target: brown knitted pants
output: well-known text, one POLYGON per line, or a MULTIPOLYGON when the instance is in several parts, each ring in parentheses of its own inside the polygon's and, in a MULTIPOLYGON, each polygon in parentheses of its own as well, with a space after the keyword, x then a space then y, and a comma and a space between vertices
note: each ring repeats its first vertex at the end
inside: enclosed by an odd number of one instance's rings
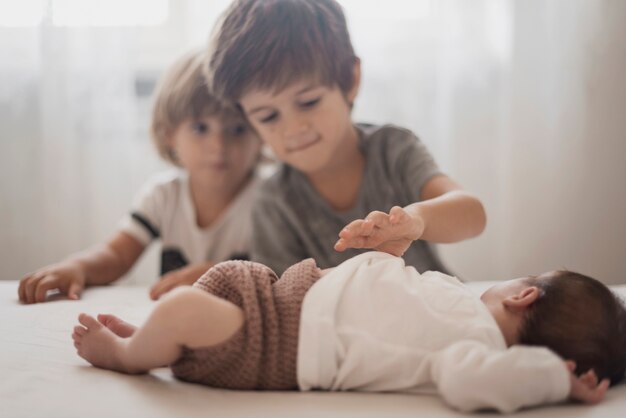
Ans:
MULTIPOLYGON (((184 348, 182 356, 170 366, 174 375, 182 380, 222 388, 280 390, 297 389, 296 367, 301 306, 306 292, 320 277, 320 272, 313 259, 308 259, 292 266, 278 279, 274 272, 264 265, 247 261, 227 261, 214 266, 193 285, 237 305, 244 311, 245 321, 241 329, 228 340, 216 346, 199 349, 184 348)), ((207 318, 206 321, 219 321, 219 318, 207 318)))

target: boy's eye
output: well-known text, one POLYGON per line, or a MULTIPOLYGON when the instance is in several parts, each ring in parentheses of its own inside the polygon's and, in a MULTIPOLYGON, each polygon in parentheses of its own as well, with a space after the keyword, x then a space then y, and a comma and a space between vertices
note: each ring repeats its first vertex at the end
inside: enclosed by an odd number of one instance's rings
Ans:
POLYGON ((260 119, 260 122, 263 123, 267 123, 271 122, 276 119, 278 115, 277 112, 273 112, 271 113, 265 117, 260 119))
POLYGON ((195 133, 200 134, 205 134, 207 133, 209 129, 208 124, 207 124, 203 122, 197 122, 193 124, 192 128, 195 133))
POLYGON ((238 137, 242 136, 243 135, 247 132, 247 126, 243 124, 238 124, 229 128, 228 132, 231 136, 238 137))
POLYGON ((300 103, 300 106, 306 108, 314 107, 321 99, 321 97, 320 97, 300 103))

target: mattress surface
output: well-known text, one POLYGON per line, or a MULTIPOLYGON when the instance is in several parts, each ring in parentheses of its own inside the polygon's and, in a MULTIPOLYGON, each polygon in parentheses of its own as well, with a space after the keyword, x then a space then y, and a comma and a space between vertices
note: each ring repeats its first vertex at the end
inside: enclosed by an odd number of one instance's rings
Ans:
MULTIPOLYGON (((145 287, 113 286, 87 289, 80 301, 58 300, 42 304, 22 305, 17 302, 17 281, 0 281, 0 418, 39 417, 147 417, 154 418, 180 416, 189 417, 321 417, 410 417, 421 416, 431 418, 465 416, 447 407, 437 396, 401 394, 261 392, 219 390, 181 382, 174 379, 169 369, 158 369, 147 375, 129 376, 94 368, 76 355, 70 335, 79 313, 111 313, 137 325, 143 322, 154 305, 145 287)), ((523 416, 527 418, 552 417, 626 417, 626 384, 610 389, 604 402, 593 407, 568 404, 543 407, 524 411, 509 416, 523 416)), ((469 285, 478 292, 488 287, 491 283, 480 282, 469 285)), ((622 296, 626 296, 626 286, 613 286, 622 296)))

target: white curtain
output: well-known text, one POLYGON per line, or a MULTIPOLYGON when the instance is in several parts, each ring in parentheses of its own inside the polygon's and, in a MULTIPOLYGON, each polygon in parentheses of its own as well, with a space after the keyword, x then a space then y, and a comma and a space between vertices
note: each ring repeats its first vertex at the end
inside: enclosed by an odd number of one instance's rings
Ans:
MULTIPOLYGON (((625 119, 626 99, 626 2, 606 0, 589 1, 437 0, 343 0, 353 40, 363 66, 363 85, 354 110, 355 120, 403 125, 415 131, 430 148, 443 170, 484 201, 489 217, 487 231, 478 239, 441 247, 444 259, 458 275, 471 280, 501 279, 564 267, 592 275, 608 283, 626 282, 621 262, 626 248, 626 170, 625 119)), ((147 134, 150 85, 173 59, 186 49, 203 44, 218 14, 226 7, 228 1, 170 1, 166 22, 149 27, 69 27, 54 25, 49 16, 36 27, 0 28, 0 245, 1 279, 17 279, 24 273, 106 238, 126 211, 134 192, 150 174, 164 167, 153 153, 147 134)), ((130 277, 132 281, 153 282, 157 264, 155 250, 130 277)))
MULTIPOLYGON (((36 14, 36 7, 43 5, 43 19, 36 25, 11 27, 7 17, 0 20, 0 61, 0 238, 1 279, 17 279, 26 273, 107 238, 112 234, 119 220, 128 210, 134 193, 151 174, 167 167, 158 159, 148 136, 151 88, 164 69, 185 50, 204 45, 211 26, 228 1, 170 3, 166 22, 156 26, 103 25, 81 24, 81 18, 87 23, 101 16, 69 10, 70 25, 54 22, 55 5, 67 12, 66 1, 30 2, 32 8, 24 10, 23 15, 36 14)), ((131 275, 130 282, 154 280, 158 270, 157 248, 153 248, 131 275)), ((13 2, 3 4, 1 10, 15 13, 13 2)), ((99 7, 104 3, 91 0, 91 7, 99 7)), ((151 1, 137 1, 137 5, 150 6, 151 1)))
MULTIPOLYGON (((360 0, 345 0, 350 18, 350 7, 355 13, 351 23, 354 42, 363 60, 364 84, 355 112, 358 119, 397 123, 412 128, 429 147, 444 170, 484 202, 488 215, 488 228, 478 239, 441 247, 444 258, 459 275, 471 280, 511 278, 564 267, 591 275, 608 283, 626 283, 622 261, 626 252, 626 163, 626 41, 626 1, 553 0, 549 1, 453 0, 434 1, 416 0, 401 14, 380 7, 370 14, 360 0)), ((401 2, 391 0, 384 2, 391 7, 401 2)))

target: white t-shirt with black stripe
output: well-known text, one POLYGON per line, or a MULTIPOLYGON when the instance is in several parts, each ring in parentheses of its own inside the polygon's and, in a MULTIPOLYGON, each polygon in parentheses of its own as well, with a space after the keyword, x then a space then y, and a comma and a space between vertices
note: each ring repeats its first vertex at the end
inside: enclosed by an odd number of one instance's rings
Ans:
POLYGON ((251 222, 251 209, 260 182, 259 178, 254 178, 231 203, 224 213, 208 228, 200 228, 196 223, 196 214, 191 195, 188 176, 184 171, 176 170, 156 175, 145 184, 135 197, 131 210, 120 223, 120 228, 146 246, 156 239, 160 239, 162 244, 161 261, 161 275, 187 265, 210 261, 215 263, 231 259, 248 259, 252 227, 251 222))

